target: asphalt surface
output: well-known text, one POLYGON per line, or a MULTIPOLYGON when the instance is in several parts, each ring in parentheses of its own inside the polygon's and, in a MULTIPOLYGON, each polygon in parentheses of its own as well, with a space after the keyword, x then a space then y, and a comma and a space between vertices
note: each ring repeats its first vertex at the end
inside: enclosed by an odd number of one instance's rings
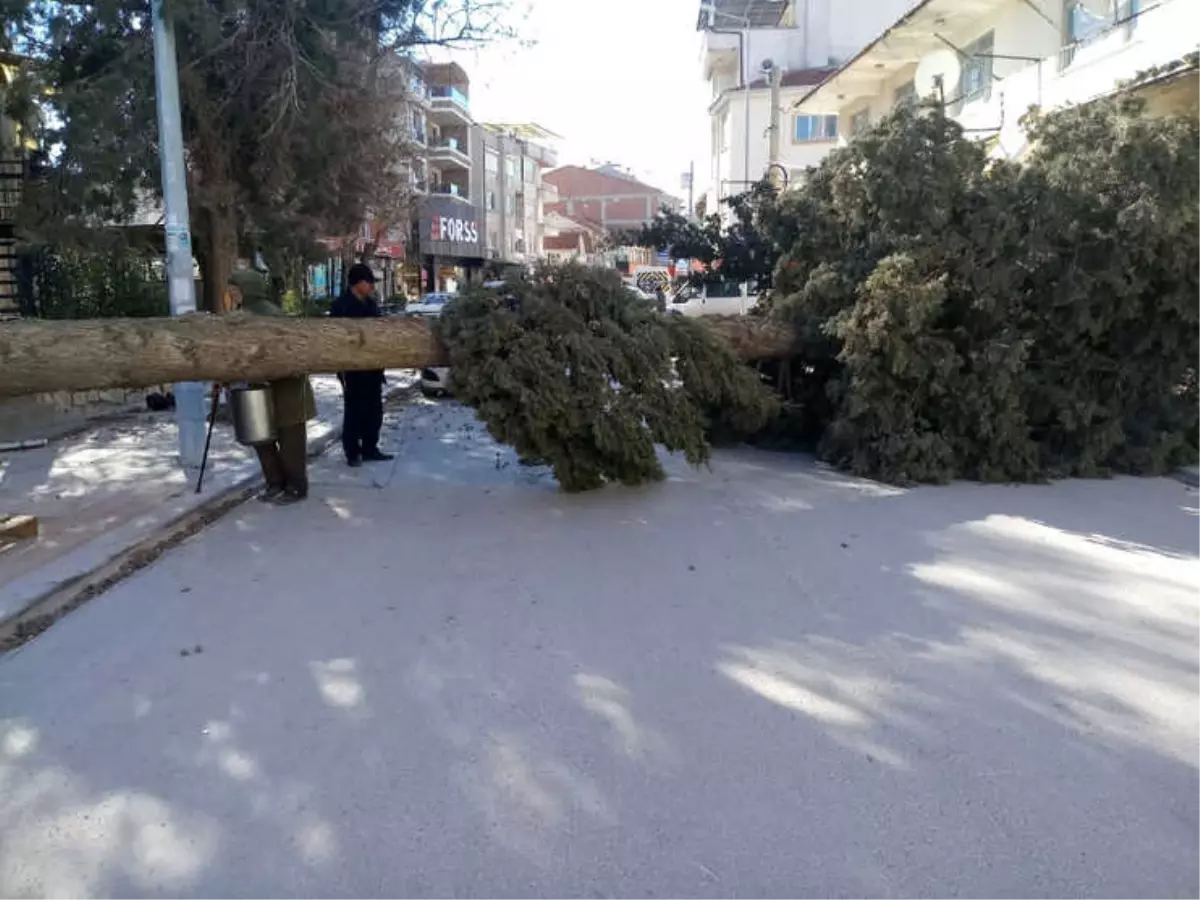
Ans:
POLYGON ((402 449, 397 465, 346 470, 331 458, 317 464, 313 499, 292 509, 247 505, 0 661, 0 896, 1198 896, 1197 493, 1175 481, 1123 479, 1017 488, 964 485, 901 491, 832 474, 805 460, 744 450, 719 453, 710 472, 672 464, 672 480, 656 487, 563 496, 543 473, 522 469, 453 406, 413 406, 391 437, 402 449))

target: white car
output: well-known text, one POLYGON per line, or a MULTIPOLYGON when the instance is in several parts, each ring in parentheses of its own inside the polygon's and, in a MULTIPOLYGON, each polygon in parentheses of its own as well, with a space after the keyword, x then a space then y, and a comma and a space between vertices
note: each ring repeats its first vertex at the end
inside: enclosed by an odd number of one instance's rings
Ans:
POLYGON ((696 285, 686 284, 668 299, 666 309, 667 315, 680 315, 690 317, 698 317, 710 315, 745 315, 757 304, 759 298, 757 294, 751 292, 749 283, 713 282, 696 285))
MULTIPOLYGON (((456 294, 447 292, 431 292, 420 297, 418 301, 407 305, 405 311, 406 315, 435 317, 440 316, 446 305, 456 294)), ((449 367, 427 367, 420 370, 419 389, 428 396, 444 395, 448 393, 449 367)))
POLYGON ((432 292, 421 296, 417 301, 407 304, 404 313, 414 315, 429 315, 436 316, 440 315, 446 305, 456 294, 446 292, 432 292))
POLYGON ((640 288, 634 284, 628 282, 624 282, 625 288, 633 295, 639 299, 647 301, 652 303, 656 302, 656 297, 640 288))

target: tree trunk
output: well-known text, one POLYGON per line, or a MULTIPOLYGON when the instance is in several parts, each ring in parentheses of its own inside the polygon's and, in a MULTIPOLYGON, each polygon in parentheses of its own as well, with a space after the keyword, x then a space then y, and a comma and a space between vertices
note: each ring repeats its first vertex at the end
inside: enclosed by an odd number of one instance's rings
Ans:
POLYGON ((198 308, 202 311, 221 312, 224 294, 228 288, 237 252, 237 236, 236 223, 232 217, 210 208, 202 210, 203 225, 203 252, 199 255, 203 292, 198 308))
MULTIPOLYGON (((199 314, 171 319, 152 318, 73 321, 27 320, 0 327, 0 397, 64 390, 73 391, 140 387, 180 381, 260 381, 292 375, 366 369, 413 368, 447 364, 446 353, 434 334, 429 320, 415 317, 357 320, 199 314)), ((786 354, 792 342, 789 329, 761 319, 744 316, 701 320, 729 340, 735 352, 744 359, 775 358, 786 354)))

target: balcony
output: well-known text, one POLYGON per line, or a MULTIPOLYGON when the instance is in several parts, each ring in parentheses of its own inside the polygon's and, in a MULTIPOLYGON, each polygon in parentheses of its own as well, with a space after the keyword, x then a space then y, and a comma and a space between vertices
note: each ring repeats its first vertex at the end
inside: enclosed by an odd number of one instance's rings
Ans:
POLYGON ((458 88, 447 85, 435 85, 430 88, 431 100, 430 115, 442 122, 471 124, 468 96, 458 88))
POLYGON ((469 112, 469 99, 466 94, 452 86, 441 85, 430 88, 430 95, 434 102, 443 101, 451 101, 458 104, 463 110, 469 112))
POLYGON ((443 137, 434 141, 430 147, 430 160, 442 166, 455 166, 462 169, 469 170, 471 166, 470 158, 462 142, 453 137, 443 137))
POLYGON ((433 185, 431 191, 432 193, 440 195, 456 197, 466 200, 468 192, 466 188, 455 183, 451 182, 438 182, 433 185))
MULTIPOLYGON (((738 56, 740 45, 738 37, 734 34, 705 30, 701 32, 700 57, 702 77, 706 79, 711 78, 714 70, 729 69, 736 71, 739 64, 738 56)), ((733 30, 739 26, 722 23, 721 27, 733 30)))
POLYGON ((1029 149, 1028 138, 1020 119, 1031 107, 1049 110, 1083 104, 1113 92, 1139 74, 1183 57, 1195 44, 1191 0, 1164 0, 1156 6, 1141 11, 1136 17, 1097 32, 1088 40, 1067 45, 1056 54, 1007 74, 1002 81, 992 83, 989 95, 964 105, 954 118, 978 136, 999 138, 994 154, 1017 159, 1029 149))

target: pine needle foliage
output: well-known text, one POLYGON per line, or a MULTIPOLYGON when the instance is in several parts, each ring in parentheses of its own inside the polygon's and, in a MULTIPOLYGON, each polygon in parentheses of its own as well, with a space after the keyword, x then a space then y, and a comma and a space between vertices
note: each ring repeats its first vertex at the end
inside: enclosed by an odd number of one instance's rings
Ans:
POLYGON ((1197 392, 1200 157, 1196 118, 1182 115, 1150 116, 1137 96, 1120 96, 1027 119, 1031 149, 1022 163, 989 159, 985 148, 938 111, 901 110, 823 161, 800 190, 783 195, 762 219, 780 251, 770 312, 792 323, 797 336, 791 397, 824 414, 819 450, 824 459, 856 473, 895 482, 939 482, 961 477, 992 481, 1034 481, 1050 477, 1163 472, 1196 457, 1197 392))
POLYGON ((451 303, 440 319, 439 331, 450 353, 452 389, 459 400, 472 407, 496 439, 515 448, 523 461, 550 465, 563 491, 588 491, 613 482, 636 486, 665 477, 655 446, 682 453, 693 466, 708 462, 713 432, 730 437, 757 431, 778 411, 775 396, 719 339, 693 322, 662 315, 623 286, 617 272, 569 264, 541 267, 524 279, 510 280, 502 290, 471 288, 451 303))

